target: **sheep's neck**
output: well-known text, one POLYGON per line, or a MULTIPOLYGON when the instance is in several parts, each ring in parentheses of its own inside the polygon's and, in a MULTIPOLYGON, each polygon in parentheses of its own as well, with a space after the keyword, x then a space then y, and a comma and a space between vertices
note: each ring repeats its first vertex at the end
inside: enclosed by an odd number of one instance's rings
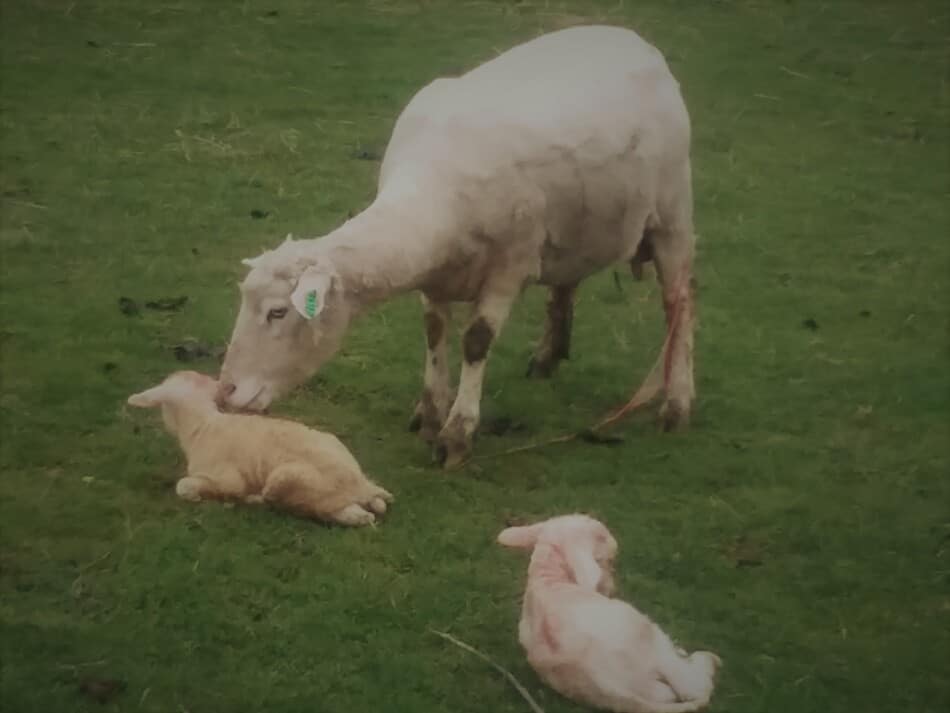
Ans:
POLYGON ((205 407, 197 407, 180 404, 164 404, 163 409, 166 423, 176 436, 182 449, 187 455, 205 428, 210 418, 217 414, 216 408, 213 412, 205 407))
POLYGON ((409 195, 397 198, 380 196, 371 206, 317 243, 318 250, 327 257, 340 277, 347 300, 357 311, 395 296, 422 287, 425 277, 440 265, 440 251, 432 248, 444 242, 440 240, 440 221, 436 215, 425 210, 425 205, 433 201, 409 195))

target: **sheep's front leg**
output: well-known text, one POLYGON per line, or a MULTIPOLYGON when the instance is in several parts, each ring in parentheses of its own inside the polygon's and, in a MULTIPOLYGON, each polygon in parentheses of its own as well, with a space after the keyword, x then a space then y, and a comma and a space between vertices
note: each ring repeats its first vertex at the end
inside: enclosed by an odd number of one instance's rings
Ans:
POLYGON ((561 360, 569 359, 576 284, 571 286, 551 287, 546 308, 546 325, 544 334, 529 365, 527 373, 528 377, 548 378, 554 374, 561 360))
POLYGON ((435 457, 447 469, 462 465, 471 453, 474 434, 478 426, 484 373, 490 348, 507 318, 517 293, 495 292, 480 299, 475 308, 472 318, 463 335, 463 361, 457 396, 446 421, 436 440, 435 457))
POLYGON ((452 395, 447 355, 446 335, 451 317, 449 304, 433 302, 423 294, 422 298, 426 337, 426 350, 424 370, 424 385, 422 394, 409 425, 410 431, 419 433, 420 437, 430 443, 434 440, 444 424, 452 403, 452 395))

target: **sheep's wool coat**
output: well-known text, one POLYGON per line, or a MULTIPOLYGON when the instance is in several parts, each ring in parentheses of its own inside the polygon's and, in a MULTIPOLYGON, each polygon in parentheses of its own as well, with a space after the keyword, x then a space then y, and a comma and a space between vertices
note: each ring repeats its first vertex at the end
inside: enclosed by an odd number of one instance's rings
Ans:
POLYGON ((405 206, 402 196, 424 187, 433 198, 415 219, 426 224, 428 262, 459 278, 441 283, 438 274, 424 276, 420 287, 435 298, 472 300, 488 272, 503 269, 503 261, 519 271, 527 267, 526 279, 552 285, 571 284, 616 261, 632 258, 645 229, 661 219, 666 224, 689 221, 689 118, 678 87, 661 54, 630 30, 598 26, 575 28, 546 35, 513 49, 457 79, 439 79, 419 91, 398 119, 380 172, 379 195, 384 202, 405 206), (454 233, 450 239, 431 229, 432 223, 454 233))

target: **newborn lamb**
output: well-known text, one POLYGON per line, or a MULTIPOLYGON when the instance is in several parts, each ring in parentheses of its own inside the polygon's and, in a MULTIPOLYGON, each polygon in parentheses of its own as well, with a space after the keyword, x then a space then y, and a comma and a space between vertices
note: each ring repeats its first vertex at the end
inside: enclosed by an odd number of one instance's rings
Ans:
POLYGON ((219 384, 214 378, 191 371, 180 371, 172 374, 156 387, 129 397, 128 404, 145 408, 160 406, 167 430, 177 437, 187 457, 187 476, 178 481, 175 492, 183 499, 197 501, 203 499, 242 500, 248 503, 271 503, 301 515, 352 526, 373 524, 377 515, 383 515, 394 496, 367 478, 352 455, 335 436, 310 429, 298 423, 255 415, 220 413, 214 400, 219 384))
POLYGON ((546 683, 563 695, 582 703, 618 713, 682 713, 700 710, 709 704, 720 659, 711 652, 697 652, 687 656, 659 627, 632 606, 610 596, 613 590, 612 564, 618 545, 602 522, 577 514, 555 518, 529 526, 507 528, 498 535, 500 545, 532 550, 518 636, 532 667, 546 683))

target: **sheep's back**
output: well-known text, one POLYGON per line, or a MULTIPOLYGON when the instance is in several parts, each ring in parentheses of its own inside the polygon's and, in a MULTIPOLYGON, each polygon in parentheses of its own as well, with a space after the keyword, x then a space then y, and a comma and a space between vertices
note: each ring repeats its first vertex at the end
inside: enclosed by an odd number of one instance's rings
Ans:
POLYGON ((682 156, 688 153, 689 119, 678 86, 661 53, 628 29, 595 26, 573 28, 545 35, 506 52, 456 79, 437 79, 413 97, 397 121, 383 165, 380 187, 385 188, 388 176, 409 167, 453 164, 466 176, 488 176, 516 164, 543 164, 563 158, 566 151, 570 161, 600 162, 626 151, 635 137, 641 151, 682 156))

